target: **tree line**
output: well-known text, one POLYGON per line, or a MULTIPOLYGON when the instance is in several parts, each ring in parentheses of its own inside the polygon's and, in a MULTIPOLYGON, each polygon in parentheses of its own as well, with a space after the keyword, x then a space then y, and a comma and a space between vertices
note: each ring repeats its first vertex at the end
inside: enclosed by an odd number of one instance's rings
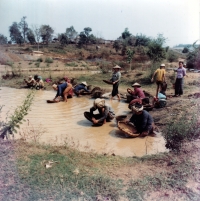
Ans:
MULTIPOLYGON (((40 25, 42 26, 35 25, 30 28, 26 20, 27 16, 23 16, 20 22, 13 22, 11 26, 9 26, 10 40, 8 41, 4 35, 0 34, 0 45, 9 43, 10 44, 14 43, 21 45, 25 43, 36 44, 38 45, 38 51, 40 42, 47 45, 54 40, 57 40, 63 47, 71 43, 76 43, 80 47, 86 46, 89 44, 98 44, 104 39, 96 37, 91 33, 93 28, 85 27, 79 34, 73 26, 65 29, 67 30, 63 33, 59 33, 54 39, 54 29, 49 25, 40 25)), ((130 63, 136 50, 140 54, 146 55, 154 62, 158 62, 168 57, 168 60, 173 61, 176 59, 176 55, 168 48, 170 47, 164 47, 166 40, 162 34, 158 34, 156 38, 147 37, 146 35, 140 34, 135 35, 131 34, 127 27, 121 34, 113 43, 113 47, 117 53, 120 50, 122 55, 127 55, 127 62, 130 63)), ((199 59, 199 48, 196 48, 195 51, 190 52, 185 50, 187 47, 182 52, 188 54, 188 60, 193 61, 197 56, 199 59)))

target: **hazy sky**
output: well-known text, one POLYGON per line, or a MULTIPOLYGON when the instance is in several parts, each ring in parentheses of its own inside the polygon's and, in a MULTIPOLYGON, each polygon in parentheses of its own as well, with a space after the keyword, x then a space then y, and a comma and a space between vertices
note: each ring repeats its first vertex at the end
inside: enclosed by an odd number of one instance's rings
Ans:
POLYGON ((0 0, 0 34, 6 35, 9 41, 9 31, 8 31, 13 22, 19 22, 23 16, 27 16, 27 22, 30 28, 33 25, 40 25, 44 24, 49 25, 54 29, 56 34, 65 32, 66 28, 73 26, 79 33, 86 27, 92 28, 92 33, 96 36, 114 40, 118 38, 126 27, 133 35, 140 34, 145 34, 146 36, 155 37, 160 34, 167 38, 167 45, 173 46, 182 43, 192 43, 200 38, 200 0, 0 0))

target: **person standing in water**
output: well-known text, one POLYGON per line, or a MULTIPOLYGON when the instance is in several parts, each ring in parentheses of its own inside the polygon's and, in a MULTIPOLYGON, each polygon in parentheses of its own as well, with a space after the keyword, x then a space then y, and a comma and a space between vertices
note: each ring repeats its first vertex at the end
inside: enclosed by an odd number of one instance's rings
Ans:
POLYGON ((117 96, 119 101, 120 101, 121 97, 120 99, 120 95, 118 89, 121 77, 121 73, 120 71, 121 67, 117 65, 114 67, 113 66, 114 73, 113 71, 112 78, 109 80, 111 81, 113 85, 112 94, 111 100, 113 100, 114 96, 117 96))

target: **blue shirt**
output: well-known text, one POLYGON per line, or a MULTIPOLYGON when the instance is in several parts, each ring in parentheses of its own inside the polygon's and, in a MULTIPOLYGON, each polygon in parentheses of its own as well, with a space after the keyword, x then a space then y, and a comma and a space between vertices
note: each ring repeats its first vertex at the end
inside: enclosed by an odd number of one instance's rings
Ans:
POLYGON ((66 88, 67 88, 68 84, 67 83, 63 83, 57 86, 58 87, 56 97, 61 96, 63 96, 63 93, 66 88))
POLYGON ((89 92, 84 84, 77 84, 79 85, 75 86, 74 90, 77 91, 82 90, 82 89, 86 91, 87 92, 89 92))

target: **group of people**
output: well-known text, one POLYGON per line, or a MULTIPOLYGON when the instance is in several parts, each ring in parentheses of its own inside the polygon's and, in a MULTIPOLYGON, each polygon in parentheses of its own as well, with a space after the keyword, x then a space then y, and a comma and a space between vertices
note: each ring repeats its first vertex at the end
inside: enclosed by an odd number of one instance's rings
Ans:
POLYGON ((63 99, 64 102, 67 102, 67 98, 72 98, 74 93, 77 97, 81 96, 80 92, 82 91, 80 90, 83 90, 87 92, 89 92, 89 90, 87 88, 88 85, 87 84, 85 81, 80 83, 81 84, 78 84, 74 86, 72 86, 71 80, 69 78, 65 77, 64 80, 66 81, 60 84, 53 84, 52 86, 55 91, 57 91, 55 98, 54 97, 53 101, 58 102, 59 102, 63 99))
MULTIPOLYGON (((179 66, 175 71, 177 72, 176 76, 176 80, 174 86, 175 84, 175 90, 174 97, 177 97, 183 95, 183 81, 185 76, 187 76, 186 71, 186 65, 183 61, 179 61, 179 66)), ((163 92, 163 89, 167 90, 166 89, 167 85, 166 84, 166 78, 165 73, 166 75, 165 68, 165 64, 161 64, 159 69, 156 70, 153 75, 151 80, 153 83, 155 76, 156 78, 156 82, 157 86, 156 93, 156 98, 158 98, 159 92, 159 88, 161 93, 165 95, 166 95, 164 90, 163 92)))
POLYGON ((44 88, 44 83, 42 77, 38 75, 34 75, 34 78, 33 76, 29 76, 28 79, 24 79, 24 81, 27 85, 29 88, 36 88, 38 90, 44 88))
MULTIPOLYGON (((154 124, 152 116, 144 109, 143 105, 149 103, 139 83, 134 83, 132 86, 135 90, 127 89, 128 93, 132 95, 132 100, 129 104, 129 109, 131 109, 133 113, 130 119, 125 122, 129 123, 129 122, 133 123, 138 133, 142 136, 146 136, 153 133, 154 124)), ((90 109, 90 113, 91 119, 89 119, 93 124, 97 124, 101 122, 105 123, 113 119, 115 115, 111 107, 106 104, 104 99, 99 99, 99 98, 94 101, 94 106, 90 109), (92 112, 98 108, 100 116, 97 120, 92 112)), ((160 100, 166 100, 166 92, 167 86, 166 79, 165 64, 161 64, 159 69, 154 72, 151 81, 153 82, 155 78, 157 84, 155 100, 155 104, 160 100)), ((183 93, 183 79, 186 75, 186 69, 184 68, 185 64, 181 61, 179 61, 179 66, 176 70, 177 74, 175 84, 175 92, 174 97, 181 96, 183 93)), ((112 68, 114 71, 111 79, 109 80, 113 83, 113 87, 111 99, 112 100, 114 96, 117 96, 120 102, 120 95, 118 89, 120 81, 121 75, 119 65, 112 68)))

